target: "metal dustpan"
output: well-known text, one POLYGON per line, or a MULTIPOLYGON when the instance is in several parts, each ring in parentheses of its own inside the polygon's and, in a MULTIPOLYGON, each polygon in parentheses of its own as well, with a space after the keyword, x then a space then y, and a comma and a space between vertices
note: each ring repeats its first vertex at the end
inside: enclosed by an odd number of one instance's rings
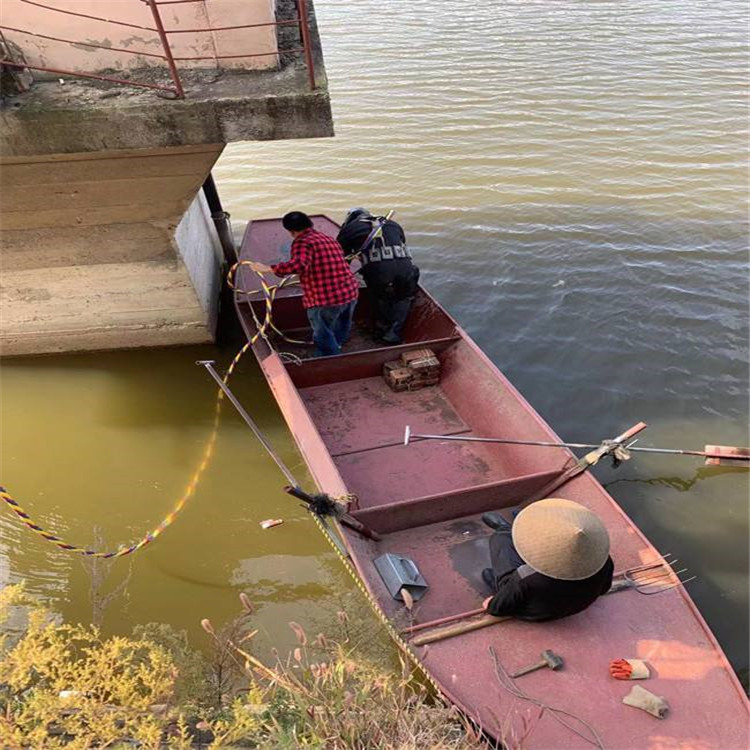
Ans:
POLYGON ((391 596, 400 601, 404 601, 401 591, 406 588, 415 602, 423 596, 428 587, 427 582, 420 573, 414 561, 407 557, 391 553, 386 553, 374 560, 374 564, 391 596))

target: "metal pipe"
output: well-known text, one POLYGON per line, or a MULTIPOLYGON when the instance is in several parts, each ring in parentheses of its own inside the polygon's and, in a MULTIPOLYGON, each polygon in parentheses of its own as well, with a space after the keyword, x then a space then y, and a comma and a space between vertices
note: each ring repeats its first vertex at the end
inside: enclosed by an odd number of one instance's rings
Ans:
POLYGON ((165 29, 165 34, 194 33, 198 33, 219 31, 274 26, 293 25, 298 23, 298 19, 290 19, 292 20, 268 22, 253 24, 246 24, 233 26, 213 27, 186 29, 165 29))
POLYGON ((300 33, 304 51, 310 86, 311 91, 316 89, 314 67, 308 23, 308 17, 306 0, 296 0, 298 13, 300 33))
POLYGON ((157 5, 155 0, 145 0, 151 9, 159 36, 165 53, 177 94, 178 98, 184 99, 185 95, 172 53, 168 38, 163 25, 157 5))
POLYGON ((90 78, 109 82, 146 88, 170 92, 176 95, 177 91, 173 88, 166 86, 104 76, 67 70, 58 69, 15 62, 7 59, 0 59, 0 64, 52 73, 74 77, 90 78))
POLYGON ((510 439, 461 436, 447 436, 411 433, 409 425, 405 430, 404 444, 407 445, 413 439, 431 439, 450 440, 474 442, 526 445, 550 447, 591 448, 598 448, 599 444, 567 443, 544 442, 538 441, 516 440, 510 439))
MULTIPOLYGON (((310 506, 315 499, 300 488, 293 475, 273 449, 257 426, 213 367, 214 362, 211 360, 197 361, 197 364, 204 366, 234 406, 281 471, 290 485, 284 489, 289 494, 303 500, 310 506)), ((380 535, 349 514, 345 512, 336 519, 343 525, 374 541, 378 541, 382 539, 380 535)), ((348 555, 344 545, 328 526, 325 515, 317 514, 343 554, 348 555)), ((310 512, 315 512, 311 506, 310 512)))
POLYGON ((298 484, 293 475, 274 450, 263 434, 249 415, 213 367, 214 361, 210 360, 198 361, 197 364, 204 366, 223 392, 231 402, 253 432, 255 436, 269 454, 290 484, 294 486, 298 484))
MULTIPOLYGON (((579 443, 531 441, 496 438, 463 436, 436 435, 411 433, 410 425, 405 427, 404 445, 408 445, 412 440, 449 440, 471 442, 524 445, 547 447, 587 448, 598 448, 600 445, 579 443)), ((741 454, 733 455, 717 452, 671 449, 640 447, 635 447, 631 444, 626 446, 627 450, 637 452, 679 455, 690 455, 715 458, 725 458, 750 461, 750 456, 741 454)), ((628 438, 619 436, 612 441, 620 443, 628 438)))
POLYGON ((229 221, 230 214, 224 211, 212 174, 210 171, 202 186, 211 214, 222 248, 225 262, 231 265, 237 262, 237 257, 236 248, 229 221))
MULTIPOLYGON (((277 52, 253 53, 230 55, 195 56, 182 57, 182 56, 173 58, 177 61, 200 60, 218 60, 225 59, 248 58, 264 56, 277 56, 281 53, 277 52)), ((293 48, 291 49, 283 50, 283 53, 288 53, 302 51, 304 48, 293 48)))

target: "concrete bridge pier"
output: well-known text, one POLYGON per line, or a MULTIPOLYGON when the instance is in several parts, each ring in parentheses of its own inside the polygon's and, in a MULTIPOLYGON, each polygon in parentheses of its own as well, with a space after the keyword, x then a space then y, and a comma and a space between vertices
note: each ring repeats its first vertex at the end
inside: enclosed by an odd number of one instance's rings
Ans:
POLYGON ((15 355, 206 342, 214 337, 223 253, 201 186, 223 148, 223 144, 10 158, 2 165, 2 278, 0 285, 1 330, 3 355, 15 355))
MULTIPOLYGON (((137 0, 118 3, 116 21, 102 19, 97 0, 56 0, 53 5, 6 0, 1 8, 7 55, 30 67, 17 90, 0 90, 0 354, 5 356, 206 342, 214 339, 223 262, 222 248, 201 187, 227 142, 322 137, 334 135, 327 85, 312 5, 299 0, 235 0, 224 3, 160 3, 167 40, 162 44, 149 6, 137 0), (174 55, 181 69, 172 76, 162 56, 174 55), (133 81, 133 86, 111 81, 113 77, 133 81)), ((14 67, 7 62, 0 69, 3 87, 14 67)))

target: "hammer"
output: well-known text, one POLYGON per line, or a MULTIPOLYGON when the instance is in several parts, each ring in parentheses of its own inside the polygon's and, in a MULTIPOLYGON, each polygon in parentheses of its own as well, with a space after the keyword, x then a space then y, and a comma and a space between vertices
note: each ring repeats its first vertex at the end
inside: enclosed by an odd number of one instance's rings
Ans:
POLYGON ((533 665, 519 671, 511 675, 512 678, 516 678, 545 667, 548 667, 554 671, 555 671, 563 667, 564 662, 562 657, 549 650, 544 650, 541 654, 541 661, 533 665))

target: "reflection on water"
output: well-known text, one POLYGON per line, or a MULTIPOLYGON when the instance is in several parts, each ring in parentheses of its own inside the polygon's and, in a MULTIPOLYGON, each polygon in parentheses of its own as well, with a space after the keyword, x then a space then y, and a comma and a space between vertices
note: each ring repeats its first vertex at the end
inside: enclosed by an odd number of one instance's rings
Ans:
MULTIPOLYGON (((129 543, 157 524, 172 508, 201 457, 211 430, 216 387, 195 360, 215 357, 227 363, 230 355, 207 346, 165 350, 93 354, 4 361, 2 394, 3 481, 27 511, 46 528, 73 543, 91 546, 96 526, 110 549, 129 543)), ((229 407, 223 413, 215 457, 181 516, 157 541, 132 556, 115 561, 103 592, 111 590, 130 572, 126 597, 107 608, 104 625, 109 632, 126 632, 135 622, 162 621, 187 629, 201 642, 200 618, 209 616, 217 623, 237 612, 237 594, 243 590, 259 607, 259 623, 285 623, 302 605, 311 617, 326 618, 331 599, 350 586, 345 574, 302 510, 282 492, 284 480, 246 426, 229 407), (284 517, 285 525, 263 532, 257 524, 266 517, 284 517)), ((59 550, 25 529, 4 510, 0 520, 5 582, 23 580, 67 618, 90 620, 89 582, 79 558, 59 550)), ((306 476, 251 354, 240 366, 231 385, 296 474, 306 476)), ((292 637, 283 631, 278 635, 282 644, 292 637)))
POLYGON ((682 492, 690 490, 697 482, 726 474, 737 474, 743 477, 747 476, 747 469, 740 467, 713 467, 703 466, 695 471, 691 477, 687 478, 675 476, 671 477, 636 478, 626 479, 615 479, 604 484, 605 488, 611 493, 616 492, 615 486, 622 483, 638 483, 656 486, 664 486, 682 492))
MULTIPOLYGON (((235 144, 228 147, 215 173, 226 209, 240 223, 298 208, 339 217, 354 204, 398 212, 427 285, 566 441, 596 442, 642 419, 650 424, 640 444, 692 449, 709 443, 748 445, 746 8, 735 2, 520 0, 474 6, 455 0, 383 3, 328 0, 317 3, 338 136, 332 140, 235 144)), ((84 544, 98 525, 111 545, 129 541, 160 520, 182 490, 209 435, 214 388, 194 360, 233 354, 195 349, 18 360, 3 366, 2 478, 27 509, 58 533, 84 544)), ((282 493, 279 473, 235 414, 225 412, 215 459, 182 518, 164 537, 135 557, 128 600, 107 612, 106 628, 123 631, 136 621, 163 620, 196 631, 200 617, 229 617, 240 588, 262 603, 259 615, 269 633, 304 613, 325 618, 338 592, 352 591, 334 556, 295 503, 282 493), (283 516, 285 525, 263 532, 258 521, 283 516)), ((661 550, 671 551, 698 577, 689 590, 739 671, 747 668, 748 475, 730 470, 697 469, 699 458, 638 456, 618 469, 596 468, 616 499, 661 550)), ((0 518, 0 575, 25 580, 69 618, 85 617, 91 606, 80 562, 34 538, 5 513, 0 518)), ((232 385, 296 474, 304 472, 255 364, 247 361, 232 385)))

